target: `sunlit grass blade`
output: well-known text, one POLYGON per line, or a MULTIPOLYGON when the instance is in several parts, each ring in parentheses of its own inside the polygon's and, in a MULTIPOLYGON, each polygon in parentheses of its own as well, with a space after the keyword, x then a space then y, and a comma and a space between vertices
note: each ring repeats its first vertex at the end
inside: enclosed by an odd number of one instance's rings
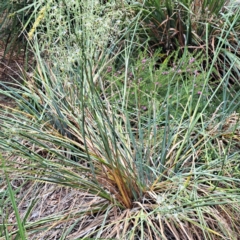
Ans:
POLYGON ((24 221, 22 221, 20 215, 16 202, 15 195, 10 182, 8 175, 7 171, 6 173, 5 170, 5 161, 1 155, 0 154, 0 159, 2 163, 3 167, 3 171, 5 172, 5 177, 7 183, 8 189, 7 189, 9 193, 10 198, 15 214, 16 219, 17 221, 18 233, 16 237, 18 237, 18 234, 21 239, 27 239, 26 236, 26 231, 24 225, 24 221))

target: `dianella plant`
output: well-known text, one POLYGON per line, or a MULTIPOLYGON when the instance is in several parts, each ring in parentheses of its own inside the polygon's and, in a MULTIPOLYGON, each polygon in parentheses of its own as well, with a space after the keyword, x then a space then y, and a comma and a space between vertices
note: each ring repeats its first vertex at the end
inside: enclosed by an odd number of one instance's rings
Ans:
MULTIPOLYGON (((58 231, 59 239, 100 239, 222 239, 237 239, 239 235, 240 221, 235 215, 240 211, 239 150, 239 105, 240 93, 236 91, 232 95, 228 84, 237 62, 228 62, 229 70, 218 78, 218 83, 212 82, 212 75, 217 73, 216 64, 221 59, 220 54, 230 36, 233 32, 240 15, 238 10, 232 15, 221 13, 230 29, 225 28, 215 36, 225 40, 219 41, 214 49, 217 55, 210 55, 207 44, 199 51, 195 44, 192 16, 201 15, 201 21, 206 21, 207 11, 221 11, 222 5, 199 1, 200 7, 196 8, 192 1, 147 1, 143 2, 119 1, 53 1, 37 1, 33 24, 26 34, 35 55, 36 63, 31 72, 23 75, 24 84, 1 85, 6 88, 0 92, 15 100, 16 108, 2 107, 0 117, 0 145, 4 154, 1 158, 6 189, 2 214, 4 221, 0 224, 2 236, 15 236, 35 238, 38 234, 47 239, 52 231, 58 231), (81 193, 82 202, 69 208, 67 203, 61 212, 42 217, 38 200, 44 197, 41 187, 42 183, 81 193), (18 210, 23 202, 17 200, 18 189, 12 189, 11 178, 21 177, 26 182, 30 182, 38 194, 32 200, 22 217, 18 210), (11 228, 7 226, 9 201, 18 221, 11 228), (159 40, 160 35, 164 43, 155 48, 153 42, 159 40), (196 49, 188 50, 191 42, 196 49), (172 53, 165 52, 172 47, 172 53)), ((204 32, 209 33, 208 23, 204 25, 204 32)))

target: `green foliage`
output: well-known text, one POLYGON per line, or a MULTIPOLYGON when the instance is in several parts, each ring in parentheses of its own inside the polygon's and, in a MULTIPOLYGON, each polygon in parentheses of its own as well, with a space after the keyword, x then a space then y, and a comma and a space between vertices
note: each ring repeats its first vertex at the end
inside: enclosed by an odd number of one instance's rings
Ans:
MULTIPOLYGON (((163 54, 159 51, 150 57, 145 52, 145 57, 140 51, 139 60, 132 65, 131 64, 127 70, 127 94, 128 110, 132 112, 141 111, 143 112, 148 110, 148 106, 151 106, 153 101, 156 101, 162 103, 166 97, 166 93, 168 92, 171 99, 171 105, 169 107, 176 117, 178 115, 180 116, 183 110, 181 107, 186 105, 190 96, 192 99, 192 108, 194 110, 200 95, 202 95, 201 102, 202 107, 199 108, 199 112, 205 105, 208 98, 208 90, 207 88, 203 90, 204 78, 206 74, 201 67, 203 60, 202 56, 200 54, 194 55, 187 52, 185 56, 184 55, 179 63, 178 56, 179 52, 177 51, 165 58, 164 62, 160 62, 163 54)), ((106 67, 106 74, 109 78, 105 83, 105 89, 107 98, 113 103, 122 104, 119 101, 119 95, 115 92, 122 91, 121 88, 125 80, 125 70, 118 71, 110 66, 106 67)), ((130 59, 130 62, 134 62, 134 59, 130 59)))
MULTIPOLYGON (((153 53, 148 47, 149 42, 142 42, 141 15, 147 11, 142 8, 137 15, 133 15, 132 8, 122 2, 109 1, 105 5, 97 1, 53 1, 45 5, 38 4, 34 24, 28 35, 31 39, 36 61, 36 66, 31 75, 27 75, 23 78, 24 84, 1 85, 5 87, 0 92, 16 101, 16 108, 5 107, 0 110, 0 145, 3 152, 11 157, 1 169, 5 172, 13 171, 24 179, 51 183, 81 192, 85 201, 73 208, 45 217, 40 216, 34 224, 22 221, 29 236, 35 236, 39 233, 47 239, 45 234, 59 224, 64 227, 61 238, 102 239, 112 238, 129 239, 203 239, 237 239, 240 233, 240 220, 231 216, 240 211, 239 176, 238 156, 240 152, 239 115, 235 111, 239 105, 240 93, 229 91, 228 84, 236 62, 232 62, 228 71, 216 84, 210 81, 213 74, 219 71, 215 66, 224 45, 218 43, 212 61, 209 60, 209 52, 199 51, 188 52, 187 48, 177 50, 168 55, 159 49, 153 53), (78 234, 72 236, 71 232, 78 223, 78 234), (15 166, 17 158, 21 158, 21 164, 15 166)), ((175 9, 170 1, 164 1, 171 15, 173 19, 175 9)), ((219 37, 226 40, 231 34, 232 28, 219 37)), ((17 214, 16 199, 12 193, 11 202, 17 214)), ((185 1, 179 5, 183 12, 189 7, 185 1)), ((189 8, 184 19, 190 18, 189 8)), ((232 21, 238 21, 237 13, 232 21)), ((34 205, 26 211, 29 213, 34 205)), ((6 184, 10 187, 10 179, 6 184)), ((183 18, 178 15, 179 21, 183 18)))
POLYGON ((25 47, 27 43, 25 39, 23 29, 24 29, 24 25, 28 20, 32 13, 32 11, 33 1, 25 0, 15 1, 9 0, 5 0, 0 2, 0 29, 1 35, 0 33, 1 38, 4 42, 5 46, 4 54, 10 53, 12 55, 13 51, 19 51, 20 49, 25 47), (21 47, 18 46, 20 45, 21 47))
MULTIPOLYGON (((150 38, 149 44, 151 49, 155 49, 160 48, 167 52, 171 50, 179 48, 183 50, 186 46, 191 51, 195 50, 202 51, 206 58, 212 60, 217 57, 218 60, 215 63, 218 74, 213 76, 213 78, 222 77, 227 73, 228 69, 234 65, 234 71, 231 72, 231 82, 239 84, 237 77, 239 74, 239 23, 239 10, 234 3, 223 0, 207 1, 187 1, 183 0, 175 1, 162 1, 148 0, 140 4, 133 5, 133 9, 137 11, 141 11, 143 26, 147 31, 150 38)), ((204 69, 208 70, 209 65, 207 60, 204 69)))
MULTIPOLYGON (((147 0, 142 3, 141 11, 143 7, 143 20, 148 28, 150 33, 151 41, 154 41, 154 46, 162 46, 166 49, 172 49, 177 46, 180 47, 196 45, 198 46, 204 43, 209 38, 213 37, 214 29, 221 27, 223 23, 219 22, 220 16, 226 2, 225 0, 217 1, 188 1, 184 0, 178 1, 171 1, 167 0, 163 1, 147 0), (209 28, 206 29, 205 23, 209 23, 209 28), (215 22, 216 19, 218 22, 215 22)), ((135 8, 139 10, 139 7, 135 8)))

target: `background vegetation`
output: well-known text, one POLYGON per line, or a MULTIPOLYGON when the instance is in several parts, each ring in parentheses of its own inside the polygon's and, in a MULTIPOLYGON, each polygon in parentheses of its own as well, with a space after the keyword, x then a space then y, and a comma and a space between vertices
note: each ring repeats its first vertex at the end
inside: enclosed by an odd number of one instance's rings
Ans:
MULTIPOLYGON (((23 25, 26 38, 35 57, 31 74, 22 74, 23 85, 17 81, 9 86, 1 81, 1 93, 15 100, 16 108, 2 107, 0 117, 1 171, 2 175, 0 196, 1 208, 0 237, 8 239, 100 239, 238 239, 240 226, 239 163, 240 142, 239 109, 240 98, 239 85, 239 29, 240 13, 236 1, 153 1, 80 1, 47 1, 35 0, 19 11, 24 14, 32 11, 23 25)), ((13 21, 7 26, 16 26, 13 21)))
POLYGON ((34 6, 33 8, 34 1, 28 0, 19 0, 15 1, 11 0, 4 0, 6 1, 1 1, 0 6, 0 32, 1 42, 3 42, 4 52, 4 58, 6 54, 12 55, 14 52, 19 54, 21 49, 24 48, 26 49, 27 42, 24 36, 24 26, 28 21, 32 13, 34 6))

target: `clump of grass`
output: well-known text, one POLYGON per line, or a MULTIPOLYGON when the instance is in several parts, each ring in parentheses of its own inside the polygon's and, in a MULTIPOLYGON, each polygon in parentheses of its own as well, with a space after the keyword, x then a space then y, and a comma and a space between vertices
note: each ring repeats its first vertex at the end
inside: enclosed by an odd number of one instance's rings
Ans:
MULTIPOLYGON (((6 86, 2 93, 16 100, 17 108, 1 108, 0 123, 1 128, 0 137, 1 149, 12 156, 2 169, 6 172, 17 171, 26 179, 34 182, 39 181, 77 190, 84 200, 81 204, 58 214, 52 213, 46 217, 40 216, 36 223, 24 223, 27 234, 33 238, 38 234, 49 238, 51 230, 57 231, 57 226, 65 226, 63 230, 58 233, 61 238, 82 239, 93 238, 138 239, 217 239, 224 238, 235 239, 239 236, 240 222, 238 217, 234 217, 240 208, 238 156, 240 149, 238 145, 239 137, 239 114, 233 111, 238 105, 239 93, 232 100, 226 89, 220 96, 219 91, 226 88, 225 82, 229 75, 224 76, 215 90, 209 81, 217 57, 209 65, 208 71, 202 68, 201 60, 205 56, 191 54, 186 51, 174 70, 168 65, 168 57, 159 67, 158 62, 160 51, 149 57, 149 51, 138 53, 145 47, 138 42, 139 15, 134 19, 121 40, 117 34, 123 30, 120 25, 116 32, 116 45, 105 42, 101 45, 96 45, 95 40, 103 33, 96 30, 93 25, 87 26, 83 19, 90 13, 93 23, 99 20, 99 9, 103 10, 103 16, 112 20, 120 15, 111 13, 118 5, 105 6, 103 9, 101 4, 92 5, 88 2, 76 11, 72 10, 70 2, 62 1, 63 9, 58 9, 62 14, 66 8, 66 16, 61 18, 63 24, 69 32, 65 34, 72 36, 73 27, 81 27, 81 42, 75 42, 71 38, 70 45, 63 36, 57 37, 56 24, 50 23, 46 40, 38 36, 41 26, 37 28, 32 41, 37 63, 32 75, 21 85, 6 86), (67 59, 72 57, 71 44, 77 44, 79 52, 73 62, 65 62, 59 54, 67 59), (43 46, 49 56, 48 60, 41 57, 43 46), (22 159, 21 165, 14 165, 17 157, 22 159), (186 67, 191 63, 193 67, 189 72, 186 67), (47 42, 51 48, 57 42, 53 49, 46 49, 47 42), (109 50, 113 46, 117 47, 113 52, 109 50), (131 56, 137 56, 139 60, 135 61, 131 56)), ((107 40, 112 30, 102 29, 107 40)), ((55 6, 53 1, 49 11, 49 17, 55 6)), ((46 28, 48 12, 42 23, 46 28)), ((178 52, 174 52, 171 56, 178 56, 178 52)))
MULTIPOLYGON (((231 83, 239 84, 237 77, 239 74, 239 25, 239 9, 234 1, 217 0, 211 1, 187 1, 183 0, 175 1, 162 1, 148 0, 146 1, 140 1, 142 4, 133 4, 133 8, 137 11, 142 11, 142 26, 148 32, 149 42, 149 48, 153 51, 159 48, 163 49, 164 52, 168 53, 179 48, 181 49, 188 48, 190 52, 196 50, 207 55, 207 59, 213 60, 217 54, 217 62, 214 59, 216 71, 212 73, 214 81, 217 78, 221 78, 227 74, 229 68, 234 65, 230 77, 231 83)), ((204 67, 208 72, 209 61, 204 61, 204 67)), ((180 58, 183 54, 179 54, 180 58)))
MULTIPOLYGON (((190 100, 186 105, 181 119, 170 117, 165 109, 165 120, 158 120, 164 108, 157 109, 157 102, 153 103, 153 113, 146 122, 146 116, 140 113, 133 116, 124 109, 112 109, 106 98, 103 104, 94 90, 91 97, 82 100, 72 96, 69 88, 65 88, 69 95, 55 106, 49 104, 55 100, 50 101, 52 94, 61 96, 65 89, 55 88, 57 82, 52 82, 52 86, 48 84, 48 93, 41 92, 29 94, 27 98, 38 99, 46 110, 37 111, 36 107, 23 98, 19 102, 22 110, 12 110, 11 117, 1 116, 2 125, 1 142, 1 147, 22 157, 26 161, 27 167, 21 168, 25 176, 77 189, 82 192, 96 196, 98 203, 84 207, 81 220, 88 222, 91 215, 95 221, 79 228, 78 237, 129 238, 138 235, 143 239, 150 235, 154 238, 187 238, 191 237, 201 239, 204 234, 207 238, 230 237, 237 233, 237 229, 226 223, 233 220, 228 217, 238 209, 239 194, 238 193, 239 183, 237 179, 239 172, 236 168, 237 157, 236 152, 237 146, 234 139, 239 139, 238 114, 234 115, 216 125, 217 113, 210 118, 204 116, 204 112, 186 120, 191 104, 190 100), (74 108, 66 107, 69 100, 76 99, 74 108), (137 122, 136 127, 130 127, 133 119, 137 122), (190 225, 195 230, 190 232, 186 226, 190 225), (220 218, 224 212, 225 219, 220 218), (218 128, 222 123, 223 129, 218 128), (219 220, 216 224, 215 219, 219 220)), ((52 72, 51 81, 58 80, 52 72)), ((20 97, 23 89, 14 95, 20 97)), ((163 105, 171 103, 169 97, 163 105)), ((238 226, 237 220, 234 224, 238 226)))

